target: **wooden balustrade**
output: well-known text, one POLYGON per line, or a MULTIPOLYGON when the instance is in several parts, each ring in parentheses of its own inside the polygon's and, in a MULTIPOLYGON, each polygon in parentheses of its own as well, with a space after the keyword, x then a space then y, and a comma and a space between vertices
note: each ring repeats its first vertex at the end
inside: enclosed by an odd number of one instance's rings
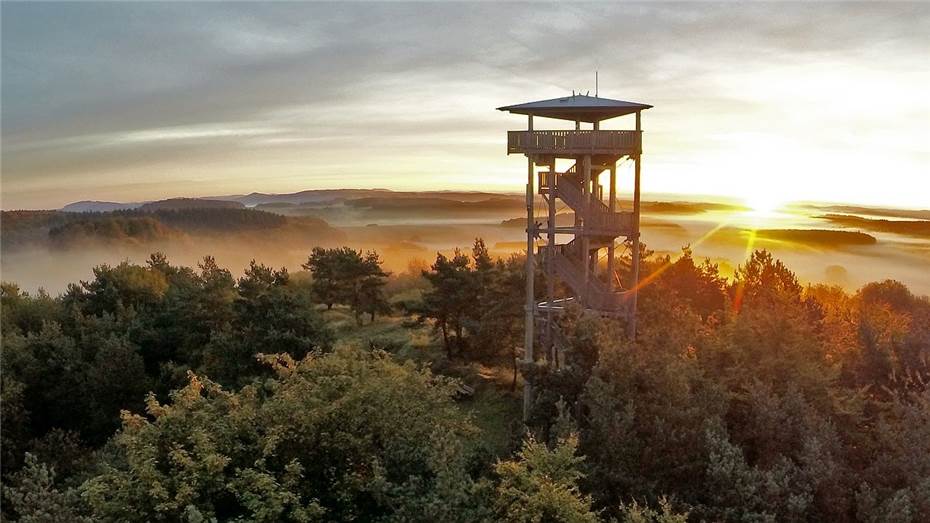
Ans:
POLYGON ((577 185, 577 181, 570 181, 565 174, 544 171, 537 173, 538 193, 542 195, 548 195, 550 191, 550 185, 554 185, 556 197, 561 199, 565 204, 584 219, 586 227, 595 235, 631 235, 633 227, 633 216, 632 212, 609 211, 608 205, 603 202, 603 189, 602 185, 595 185, 597 194, 592 196, 590 209, 585 210, 582 189, 577 185))
POLYGON ((591 130, 536 130, 532 131, 508 131, 508 154, 514 153, 553 154, 609 154, 613 155, 638 154, 641 150, 641 131, 591 130))

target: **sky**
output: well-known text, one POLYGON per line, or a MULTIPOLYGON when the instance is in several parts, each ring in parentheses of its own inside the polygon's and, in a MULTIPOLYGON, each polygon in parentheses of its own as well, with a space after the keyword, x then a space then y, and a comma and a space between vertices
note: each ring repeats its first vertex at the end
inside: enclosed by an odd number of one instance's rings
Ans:
MULTIPOLYGON (((171 197, 296 191, 323 188, 521 191, 525 182, 525 158, 506 155, 506 130, 525 128, 526 118, 495 111, 495 107, 595 90, 594 71, 599 71, 599 96, 652 104, 644 114, 643 191, 774 201, 807 200, 930 208, 930 3, 712 3, 581 4, 419 3, 2 3, 1 119, 2 123, 1 208, 56 208, 76 200, 142 201, 171 197)), ((630 128, 632 122, 620 120, 603 128, 630 128)))

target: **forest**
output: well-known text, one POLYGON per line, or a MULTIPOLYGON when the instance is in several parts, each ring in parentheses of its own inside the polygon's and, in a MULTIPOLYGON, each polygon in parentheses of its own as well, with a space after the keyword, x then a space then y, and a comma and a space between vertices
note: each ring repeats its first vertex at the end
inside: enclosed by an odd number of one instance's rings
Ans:
POLYGON ((93 244, 115 246, 125 243, 144 245, 167 240, 178 240, 189 234, 231 235, 259 231, 278 230, 290 226, 306 231, 330 229, 325 222, 310 217, 288 218, 272 213, 232 206, 233 202, 212 202, 208 200, 196 200, 196 206, 183 207, 184 198, 150 203, 137 209, 102 212, 73 213, 57 211, 3 211, 2 216, 2 244, 4 249, 12 250, 26 246, 47 244, 58 249, 86 247, 93 244), (213 206, 203 206, 207 201, 213 206))
MULTIPOLYGON (((378 252, 343 247, 313 248, 298 272, 252 262, 239 278, 208 255, 195 267, 178 266, 157 252, 144 264, 99 264, 90 279, 74 283, 59 295, 24 291, 11 281, 2 284, 2 518, 11 521, 515 521, 519 522, 854 521, 930 522, 930 300, 894 280, 871 282, 852 292, 825 284, 802 284, 790 268, 764 250, 755 251, 727 278, 712 261, 696 259, 688 247, 675 257, 643 250, 637 333, 631 339, 622 322, 571 309, 558 320, 565 343, 558 367, 543 359, 527 365, 522 362, 524 255, 494 258, 479 238, 471 247, 390 273, 378 252), (520 419, 523 379, 532 383, 536 401, 526 424, 520 419)), ((107 220, 139 234, 160 233, 152 218, 128 212, 107 220)), ((158 210, 178 228, 205 222, 194 215, 158 210)), ((48 223, 49 227, 95 228, 94 217, 48 223)), ((629 283, 631 259, 618 259, 619 279, 629 283)))

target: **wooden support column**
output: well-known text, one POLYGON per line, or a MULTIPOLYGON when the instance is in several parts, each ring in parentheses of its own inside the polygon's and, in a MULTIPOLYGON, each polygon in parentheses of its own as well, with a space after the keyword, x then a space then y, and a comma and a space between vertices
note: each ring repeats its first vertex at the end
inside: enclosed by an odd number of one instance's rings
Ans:
POLYGON ((557 347, 555 347, 553 335, 554 325, 553 327, 554 316, 553 312, 555 288, 554 251, 556 244, 555 236, 556 214, 555 200, 558 176, 556 172, 556 162, 554 157, 550 160, 549 169, 548 214, 547 248, 546 275, 548 307, 547 312, 547 338, 549 345, 549 359, 558 367, 557 347))
POLYGON ((633 211, 633 232, 632 275, 633 292, 632 297, 629 326, 630 335, 631 339, 635 339, 636 329, 636 314, 639 288, 640 256, 640 190, 641 168, 642 135, 641 132, 641 111, 636 112, 636 130, 638 134, 639 144, 638 150, 634 159, 634 188, 633 211))
MULTIPOLYGON (((597 280, 598 276, 598 263, 599 249, 597 249, 591 257, 589 262, 591 266, 592 277, 597 280)), ((597 192, 600 185, 599 183, 600 179, 600 174, 598 174, 593 181, 591 189, 594 193, 594 198, 598 199, 598 201, 602 202, 602 193, 597 192)), ((593 131, 600 131, 599 121, 593 121, 593 131)), ((598 173, 602 173, 602 169, 598 169, 598 173)), ((590 201, 589 206, 590 208, 590 201)))
MULTIPOLYGON (((615 254, 615 238, 612 238, 608 247, 607 258, 607 288, 613 291, 615 278, 614 274, 615 268, 615 264, 614 260, 615 254)), ((610 167, 609 174, 609 194, 608 209, 611 214, 615 213, 616 201, 616 162, 613 162, 610 167)))
MULTIPOLYGON (((535 310, 534 281, 535 277, 534 248, 534 235, 535 231, 534 212, 534 157, 527 154, 528 164, 526 191, 527 225, 526 284, 524 362, 530 364, 534 362, 534 316, 535 310)), ((524 398, 523 413, 524 423, 528 420, 533 402, 533 394, 531 384, 524 379, 524 398)), ((533 115, 528 115, 528 131, 533 132, 533 115)))
POLYGON ((585 233, 587 232, 590 213, 591 196, 591 155, 585 155, 583 159, 584 187, 584 193, 583 222, 582 229, 583 233, 582 240, 582 260, 584 267, 584 277, 585 291, 587 291, 587 285, 591 276, 590 271, 590 251, 589 253, 590 241, 589 236, 585 233))

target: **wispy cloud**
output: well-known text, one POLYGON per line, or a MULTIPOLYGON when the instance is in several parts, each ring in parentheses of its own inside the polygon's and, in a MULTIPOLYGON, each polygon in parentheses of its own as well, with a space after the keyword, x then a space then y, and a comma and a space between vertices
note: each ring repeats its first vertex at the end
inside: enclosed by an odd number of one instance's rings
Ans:
MULTIPOLYGON (((805 198, 883 199, 907 205, 899 194, 871 187, 868 178, 876 155, 892 153, 886 180, 900 186, 919 183, 918 173, 926 173, 930 110, 927 100, 930 10, 926 4, 443 4, 189 3, 47 4, 3 3, 2 12, 3 207, 48 206, 79 198, 144 198, 257 190, 295 190, 325 185, 429 187, 438 182, 459 187, 490 178, 506 181, 516 159, 503 156, 503 130, 520 124, 492 109, 503 104, 561 95, 573 89, 593 89, 593 70, 600 70, 601 94, 655 104, 647 116, 647 190, 743 193, 756 183, 748 173, 771 173, 772 158, 806 158, 812 164, 784 161, 792 170, 778 173, 805 198), (144 193, 131 179, 158 179, 160 193, 144 193), (43 190, 70 185, 67 195, 43 196, 43 190), (103 193, 100 179, 127 179, 125 186, 108 182, 103 193)), ((522 178, 514 173, 511 186, 519 190, 522 178)))

